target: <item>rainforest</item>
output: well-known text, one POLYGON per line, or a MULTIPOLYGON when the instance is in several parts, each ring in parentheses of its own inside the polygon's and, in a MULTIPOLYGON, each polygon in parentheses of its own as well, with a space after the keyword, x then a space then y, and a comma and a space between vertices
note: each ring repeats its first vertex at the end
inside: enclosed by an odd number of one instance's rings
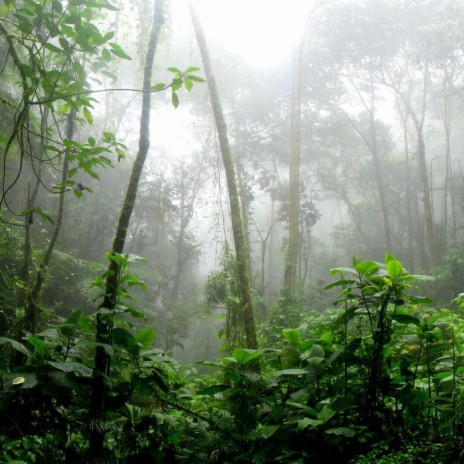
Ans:
POLYGON ((464 464, 464 0, 0 0, 0 463, 293 464, 464 464))

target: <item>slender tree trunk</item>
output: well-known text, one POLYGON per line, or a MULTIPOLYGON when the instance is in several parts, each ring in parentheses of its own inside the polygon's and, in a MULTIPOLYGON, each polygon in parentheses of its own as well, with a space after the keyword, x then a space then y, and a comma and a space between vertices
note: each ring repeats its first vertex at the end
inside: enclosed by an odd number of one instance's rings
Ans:
POLYGON ((258 348, 251 290, 251 282, 249 270, 248 249, 245 234, 243 213, 238 189, 236 173, 233 157, 230 149, 226 125, 213 72, 206 40, 202 28, 191 1, 188 3, 196 37, 200 50, 207 80, 220 146, 227 182, 231 214, 232 229, 235 247, 240 296, 242 307, 247 348, 254 349, 258 348))
MULTIPOLYGON (((40 264, 35 281, 28 295, 27 305, 23 323, 21 329, 23 331, 28 331, 33 333, 37 331, 39 316, 41 291, 43 286, 52 254, 62 226, 63 218, 66 189, 62 187, 59 197, 58 209, 53 231, 49 241, 43 258, 40 264)), ((70 141, 74 135, 74 127, 75 111, 71 109, 67 119, 67 129, 66 136, 70 141)), ((67 151, 64 155, 62 170, 61 184, 64 185, 68 177, 69 161, 67 151)))
POLYGON ((409 148, 408 125, 408 113, 404 114, 401 110, 398 96, 396 96, 396 103, 397 107, 403 127, 403 137, 405 160, 406 188, 406 203, 407 225, 407 238, 408 248, 407 252, 408 260, 408 265, 413 273, 415 268, 413 242, 413 228, 412 209, 411 174, 410 169, 409 148))
POLYGON ((377 186, 384 227, 385 246, 386 252, 392 252, 391 230, 387 205, 386 198, 386 191, 383 176, 378 146, 376 123, 375 89, 372 70, 370 70, 369 77, 370 101, 368 102, 364 97, 352 78, 350 80, 361 102, 369 116, 369 134, 365 135, 352 118, 345 112, 345 114, 352 126, 366 145, 372 155, 376 177, 377 186))
POLYGON ((375 91, 373 83, 372 72, 370 75, 371 99, 371 105, 369 113, 370 117, 371 143, 378 188, 383 220, 384 223, 386 246, 388 252, 393 252, 392 246, 390 225, 386 199, 385 184, 384 186, 383 176, 378 149, 375 115, 375 91))
POLYGON ((424 135, 424 127, 426 104, 426 99, 428 87, 429 73, 427 62, 424 71, 424 78, 422 94, 422 107, 420 117, 413 108, 410 99, 399 89, 391 84, 384 83, 395 91, 397 95, 404 105, 406 110, 413 122, 417 137, 417 149, 419 169, 419 175, 422 188, 424 219, 427 262, 427 269, 432 269, 436 264, 436 233, 432 209, 431 197, 431 193, 428 176, 424 135))
POLYGON ((450 81, 451 78, 448 74, 446 68, 444 71, 443 94, 443 102, 442 121, 445 133, 446 143, 446 171, 444 188, 443 209, 443 233, 442 252, 440 258, 443 259, 447 252, 448 240, 448 197, 451 193, 452 220, 453 236, 456 232, 456 223, 455 208, 454 193, 451 187, 452 177, 451 137, 451 111, 450 90, 451 86, 450 81))
POLYGON ((304 34, 299 46, 294 75, 294 83, 292 91, 291 118, 291 149, 289 167, 289 203, 288 224, 289 234, 288 245, 284 275, 284 287, 283 292, 285 304, 287 305, 296 299, 296 292, 297 268, 300 243, 299 225, 300 207, 300 168, 301 146, 301 97, 303 62, 303 54, 305 35, 304 34))
MULTIPOLYGON (((152 72, 159 35, 164 21, 164 0, 155 0, 152 27, 148 43, 144 69, 142 111, 140 123, 139 149, 133 166, 125 198, 122 207, 112 247, 112 254, 123 252, 129 223, 134 207, 139 183, 145 160, 147 156, 150 143, 150 113, 152 72)), ((102 346, 96 346, 94 379, 92 395, 92 416, 93 424, 90 436, 89 459, 91 463, 97 462, 103 450, 105 409, 105 400, 106 392, 104 376, 109 374, 111 358, 102 346)), ((115 260, 111 260, 107 274, 105 296, 100 308, 114 309, 117 302, 119 267, 115 260)), ((112 323, 97 313, 96 341, 100 343, 111 344, 112 323)))

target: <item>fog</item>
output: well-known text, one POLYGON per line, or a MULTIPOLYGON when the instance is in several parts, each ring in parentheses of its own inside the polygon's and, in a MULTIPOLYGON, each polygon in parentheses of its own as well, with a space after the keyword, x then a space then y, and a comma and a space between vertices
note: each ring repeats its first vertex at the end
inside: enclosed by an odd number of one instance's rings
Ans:
MULTIPOLYGON (((438 303, 452 300, 462 290, 457 273, 462 270, 463 168, 463 2, 372 0, 313 1, 195 0, 193 4, 204 32, 234 161, 250 257, 251 285, 258 324, 267 324, 284 293, 284 276, 290 253, 290 219, 296 207, 299 224, 293 296, 301 307, 301 319, 331 306, 337 297, 323 288, 330 282, 329 268, 351 265, 352 256, 382 262, 386 253, 393 253, 412 272, 436 275, 438 280, 428 288, 438 303), (294 204, 290 192, 295 181, 299 199, 294 204), (300 179, 290 178, 289 170, 294 162, 300 179), (440 283, 440 276, 450 279, 445 289, 440 283)), ((168 1, 155 58, 151 85, 166 83, 152 93, 149 147, 123 251, 147 258, 128 267, 146 284, 146 290, 133 290, 134 306, 143 311, 156 333, 156 344, 187 360, 216 356, 231 303, 237 300, 233 285, 235 252, 228 185, 206 74, 186 1, 168 1), (176 104, 172 94, 172 78, 184 81, 176 104)), ((66 118, 73 104, 61 95, 47 110, 52 115, 45 121, 45 105, 32 105, 28 121, 29 147, 22 154, 18 115, 22 96, 21 77, 4 46, 7 39, 2 36, 0 96, 2 100, 0 146, 2 153, 2 221, 20 248, 24 245, 24 222, 35 208, 30 230, 34 262, 38 265, 55 227, 59 209, 58 190, 66 190, 63 219, 42 300, 64 316, 77 306, 90 312, 95 307, 97 292, 89 287, 92 278, 104 272, 134 161, 139 149, 143 72, 153 9, 151 0, 130 1, 114 1, 117 10, 103 10, 95 20, 101 30, 116 32, 110 42, 121 45, 97 65, 103 55, 89 52, 81 59, 83 89, 63 84, 61 94, 81 92, 91 100, 76 103, 74 140, 85 147, 81 155, 70 159, 73 175, 62 185, 63 156, 55 156, 35 134, 46 125, 50 128, 48 145, 60 146, 66 135, 66 118), (97 153, 89 139, 110 151, 97 153), (66 288, 55 284, 65 277, 66 288), (103 154, 109 162, 97 160, 103 154)), ((51 90, 41 84, 32 92, 38 102, 51 90)), ((61 43, 51 38, 49 51, 61 43)), ((27 61, 27 48, 17 51, 27 61)), ((46 66, 59 66, 56 56, 46 66)))

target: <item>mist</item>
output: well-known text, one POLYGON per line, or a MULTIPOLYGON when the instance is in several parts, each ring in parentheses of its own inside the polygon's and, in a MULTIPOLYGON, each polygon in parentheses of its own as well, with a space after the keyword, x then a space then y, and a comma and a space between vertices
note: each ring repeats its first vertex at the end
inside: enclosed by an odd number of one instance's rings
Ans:
MULTIPOLYGON (((35 372, 31 366, 83 361, 78 375, 92 377, 93 421, 107 419, 104 400, 112 368, 120 384, 136 385, 125 371, 144 348, 200 377, 240 361, 257 374, 257 358, 278 349, 279 372, 297 376, 320 345, 322 363, 330 368, 343 344, 344 370, 333 376, 346 384, 334 397, 349 399, 349 373, 362 371, 366 401, 359 411, 359 422, 378 432, 379 423, 391 421, 407 410, 407 399, 386 392, 404 382, 402 393, 428 396, 427 433, 440 427, 433 421, 430 403, 449 390, 432 390, 431 357, 425 363, 430 382, 417 378, 426 344, 456 342, 463 324, 454 318, 427 338, 420 330, 446 314, 453 318, 460 314, 464 263, 463 101, 464 93, 464 5, 462 1, 353 0, 321 1, 208 0, 66 1, 5 1, 0 4, 0 272, 0 366, 5 376, 35 372), (115 347, 126 351, 120 365, 112 366, 115 347), (69 340, 67 347, 53 344, 51 332, 69 340), (370 360, 349 369, 350 355, 370 360), (388 371, 396 361, 401 367, 401 380, 388 371), (87 344, 71 340, 79 327, 87 344), (51 346, 65 358, 53 358, 45 346, 51 346), (283 362, 290 349, 299 363, 283 362), (412 361, 411 344, 417 343, 418 361, 412 361), (390 374, 389 388, 374 387, 390 374), (251 358, 233 358, 240 348, 251 358), (387 421, 382 407, 395 409, 387 421), (396 349, 387 345, 397 336, 396 349), (417 367, 406 370, 406 359, 417 367)), ((101 456, 106 430, 96 427, 88 436, 90 455, 101 456)), ((318 392, 300 402, 322 401, 324 371, 311 366, 318 392)), ((459 390, 457 376, 462 346, 453 347, 454 409, 459 390)), ((298 422, 300 432, 326 425, 315 405, 317 423, 298 422)), ((277 425, 263 420, 250 431, 277 425)), ((221 399, 222 386, 205 394, 221 399)), ((436 366, 439 384, 447 371, 436 366)), ((243 462, 236 457, 213 462, 243 462)), ((76 372, 60 365, 61 372, 76 372)), ((40 383, 35 373, 32 388, 40 383)))

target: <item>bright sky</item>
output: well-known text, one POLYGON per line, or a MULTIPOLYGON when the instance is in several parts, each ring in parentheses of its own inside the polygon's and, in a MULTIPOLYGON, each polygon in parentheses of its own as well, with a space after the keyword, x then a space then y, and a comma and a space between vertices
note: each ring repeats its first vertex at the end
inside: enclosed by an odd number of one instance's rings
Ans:
POLYGON ((298 42, 304 31, 305 23, 308 11, 312 8, 313 0, 193 0, 208 41, 214 41, 233 53, 242 55, 248 61, 258 66, 271 66, 286 58, 294 45, 298 42))

